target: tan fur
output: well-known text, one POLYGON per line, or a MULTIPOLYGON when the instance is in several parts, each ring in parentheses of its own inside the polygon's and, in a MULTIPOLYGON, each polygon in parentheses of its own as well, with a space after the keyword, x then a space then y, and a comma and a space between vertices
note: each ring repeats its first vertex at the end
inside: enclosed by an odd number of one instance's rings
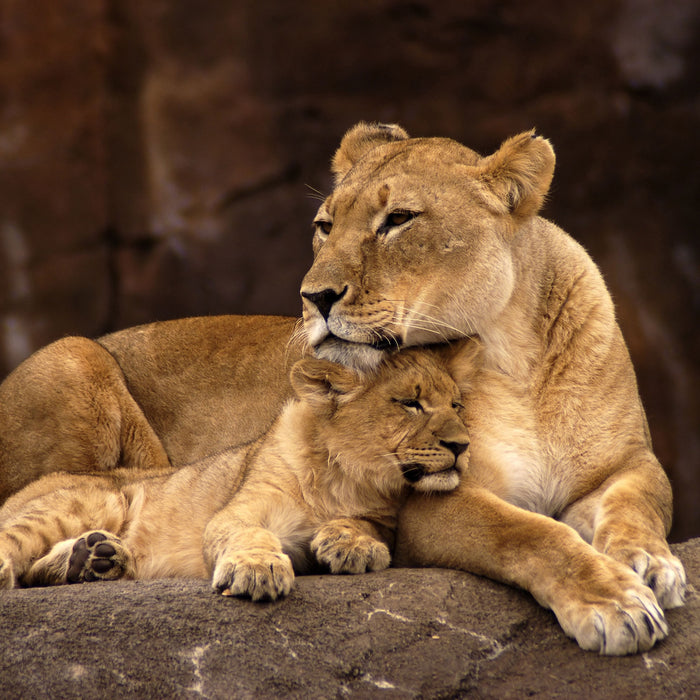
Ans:
MULTIPOLYGON (((485 363, 478 377, 462 384, 473 441, 471 470, 456 492, 426 501, 416 494, 401 514, 397 556, 402 563, 459 567, 522 586, 556 613, 565 630, 585 648, 616 654, 647 649, 667 632, 659 607, 682 605, 685 585, 684 571, 664 540, 671 522, 671 494, 668 481, 653 453, 631 363, 600 273, 583 249, 560 229, 536 215, 546 195, 555 165, 551 145, 530 131, 507 140, 493 155, 483 157, 449 139, 409 139, 387 142, 384 130, 362 123, 347 133, 335 158, 337 186, 316 214, 315 260, 302 285, 306 335, 317 356, 361 367, 372 366, 388 349, 479 335, 484 345, 485 363)), ((453 371, 459 377, 461 361, 457 345, 453 371)))
MULTIPOLYGON (((47 475, 10 498, 0 510, 0 582, 3 586, 56 584, 104 579, 176 576, 211 576, 214 589, 228 595, 247 595, 254 599, 273 599, 290 591, 294 570, 305 572, 319 562, 333 573, 356 573, 388 567, 398 508, 409 485, 426 492, 454 490, 467 463, 468 434, 461 417, 460 390, 446 372, 446 363, 438 351, 406 353, 391 359, 368 378, 329 362, 310 358, 299 361, 290 374, 298 397, 288 404, 267 436, 245 448, 229 450, 178 470, 117 470, 107 474, 78 475, 62 473, 47 475)), ((478 349, 471 347, 469 364, 474 369, 478 349)))
MULTIPOLYGON (((319 357, 370 369, 394 349, 479 335, 484 348, 484 366, 475 379, 461 380, 473 439, 472 470, 456 492, 433 499, 412 498, 401 518, 396 552, 403 563, 454 566, 522 586, 555 612, 566 631, 584 647, 618 655, 646 649, 667 633, 660 609, 683 603, 685 572, 664 541, 671 521, 671 486, 653 453, 631 363, 600 273, 584 250, 558 227, 537 216, 554 172, 554 154, 549 142, 529 132, 515 136, 486 158, 449 139, 409 139, 401 127, 361 124, 348 131, 332 162, 336 188, 316 216, 315 260, 303 283, 304 329, 297 328, 294 319, 218 317, 182 320, 129 329, 95 341, 69 337, 36 353, 0 384, 0 499, 48 472, 181 465, 257 438, 268 429, 291 391, 287 377, 291 366, 309 345, 319 357)), ((453 374, 459 378, 462 368, 457 341, 453 374)))
POLYGON ((288 318, 219 316, 155 323, 119 332, 96 340, 69 336, 38 351, 11 373, 0 386, 0 502, 39 476, 56 471, 87 472, 125 467, 154 468, 187 464, 234 445, 241 445, 257 438, 271 426, 285 400, 292 395, 288 379, 289 369, 301 355, 305 343, 295 332, 297 320, 288 318))

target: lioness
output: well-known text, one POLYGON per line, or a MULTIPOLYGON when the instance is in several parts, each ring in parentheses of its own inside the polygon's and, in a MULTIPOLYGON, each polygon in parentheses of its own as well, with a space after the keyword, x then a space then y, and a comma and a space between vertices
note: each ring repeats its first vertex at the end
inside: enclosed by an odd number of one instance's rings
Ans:
MULTIPOLYGON (((667 633, 660 608, 681 605, 685 588, 684 570, 665 543, 673 509, 669 482, 653 453, 631 363, 601 274, 583 249, 555 225, 537 216, 552 179, 555 157, 549 142, 529 132, 510 139, 486 158, 449 139, 412 139, 398 126, 360 123, 345 135, 333 161, 336 186, 315 217, 314 262, 302 284, 303 330, 293 320, 265 317, 188 319, 122 331, 97 341, 69 337, 34 354, 0 385, 0 494, 9 494, 43 473, 63 469, 81 471, 125 466, 182 464, 232 444, 240 444, 264 433, 289 393, 288 368, 308 344, 318 357, 367 368, 401 347, 479 336, 485 359, 466 409, 472 440, 470 472, 454 492, 429 499, 413 495, 400 515, 396 557, 403 564, 449 566, 483 574, 525 588, 555 613, 565 631, 584 648, 619 655, 647 649, 667 633)), ((459 376, 459 353, 451 371, 459 376)))
POLYGON ((267 435, 245 447, 226 451, 179 470, 120 470, 98 475, 53 474, 44 477, 8 499, 0 511, 0 587, 47 585, 84 581, 177 576, 211 577, 214 589, 226 595, 247 595, 254 600, 274 599, 289 592, 296 572, 308 572, 316 561, 336 573, 356 573, 388 567, 397 512, 409 484, 422 493, 453 490, 467 464, 468 433, 461 417, 460 391, 446 371, 438 353, 408 351, 390 359, 368 377, 327 361, 308 358, 295 363, 290 378, 298 398, 289 402, 267 435))

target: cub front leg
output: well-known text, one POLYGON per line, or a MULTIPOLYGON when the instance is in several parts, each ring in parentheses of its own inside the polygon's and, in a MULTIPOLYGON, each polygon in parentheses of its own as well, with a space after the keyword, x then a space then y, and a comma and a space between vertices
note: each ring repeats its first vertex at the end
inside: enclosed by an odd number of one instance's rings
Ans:
POLYGON ((319 528, 311 542, 311 550, 318 562, 329 567, 332 574, 347 573, 355 574, 385 569, 389 566, 391 559, 389 548, 379 537, 377 529, 367 521, 351 518, 341 518, 329 521, 319 528))
POLYGON ((206 528, 204 536, 204 557, 212 573, 212 588, 225 596, 244 596, 256 601, 273 600, 289 594, 294 580, 294 571, 290 557, 283 550, 281 540, 272 531, 253 523, 262 521, 252 517, 242 518, 229 507, 215 516, 206 528))
POLYGON ((621 655, 646 651, 669 633, 663 614, 652 592, 631 568, 597 551, 583 540, 571 527, 547 517, 512 506, 484 489, 463 483, 455 492, 424 497, 413 494, 400 514, 395 559, 399 565, 444 566, 487 576, 528 590, 540 604, 553 611, 566 634, 574 638, 582 648, 610 655, 621 655))

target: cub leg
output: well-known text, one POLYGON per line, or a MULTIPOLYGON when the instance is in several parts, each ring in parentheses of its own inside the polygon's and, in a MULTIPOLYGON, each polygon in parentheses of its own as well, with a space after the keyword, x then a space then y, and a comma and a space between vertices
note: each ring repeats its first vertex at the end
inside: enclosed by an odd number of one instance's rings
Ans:
POLYGON ((682 563, 671 552, 666 540, 666 535, 670 526, 672 497, 667 478, 654 458, 648 457, 647 464, 634 469, 619 471, 594 492, 573 504, 564 512, 560 519, 573 527, 598 550, 631 567, 653 591, 662 609, 683 605, 686 591, 686 577, 682 563))
POLYGON ((515 507, 483 489, 464 483, 454 492, 423 497, 413 493, 400 514, 395 559, 400 565, 445 566, 487 576, 528 590, 540 604, 552 610, 567 635, 573 637, 582 648, 612 655, 621 655, 648 650, 668 633, 666 622, 652 592, 629 567, 597 551, 589 545, 570 527, 550 518, 515 507))
MULTIPOLYGON (((112 532, 119 532, 125 520, 126 508, 124 497, 118 491, 91 485, 83 488, 77 486, 48 493, 27 502, 19 512, 15 511, 9 519, 4 520, 0 534, 0 588, 13 588, 19 583, 26 585, 43 585, 67 582, 67 568, 75 541, 81 534, 101 526, 112 532)), ((72 477, 72 483, 76 484, 80 477, 72 477)))
POLYGON ((386 543, 382 541, 379 532, 370 522, 355 518, 339 518, 324 523, 317 531, 310 545, 312 552, 320 563, 328 566, 332 574, 347 573, 355 574, 385 569, 389 566, 391 558, 389 549, 386 543))
POLYGON ((84 533, 76 539, 66 540, 55 545, 48 554, 36 561, 20 581, 23 586, 40 586, 112 580, 135 577, 133 558, 130 552, 115 535, 105 531, 94 530, 84 533))
POLYGON ((205 561, 212 574, 212 587, 223 595, 249 596, 253 601, 274 600, 289 593, 294 579, 294 571, 291 558, 284 551, 281 537, 273 531, 276 523, 288 538, 294 535, 288 531, 296 529, 297 525, 293 503, 282 496, 273 499, 265 495, 249 503, 241 503, 236 499, 213 517, 205 529, 203 547, 205 561))

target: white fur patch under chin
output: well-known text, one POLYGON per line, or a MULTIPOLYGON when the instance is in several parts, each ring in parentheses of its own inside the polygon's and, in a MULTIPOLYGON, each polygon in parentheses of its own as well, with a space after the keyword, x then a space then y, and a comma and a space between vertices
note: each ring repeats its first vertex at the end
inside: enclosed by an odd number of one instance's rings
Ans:
POLYGON ((423 477, 417 482, 412 485, 414 490, 426 493, 441 491, 450 491, 455 489, 459 484, 459 473, 454 469, 450 469, 445 471, 427 475, 423 477))
POLYGON ((306 319, 304 323, 304 331, 308 343, 312 348, 318 345, 327 337, 328 333, 326 324, 321 317, 318 318, 306 319))
POLYGON ((314 351, 315 357, 338 363, 361 372, 370 372, 376 369, 383 359, 385 355, 384 351, 362 344, 346 342, 336 338, 331 338, 322 342, 314 351))

